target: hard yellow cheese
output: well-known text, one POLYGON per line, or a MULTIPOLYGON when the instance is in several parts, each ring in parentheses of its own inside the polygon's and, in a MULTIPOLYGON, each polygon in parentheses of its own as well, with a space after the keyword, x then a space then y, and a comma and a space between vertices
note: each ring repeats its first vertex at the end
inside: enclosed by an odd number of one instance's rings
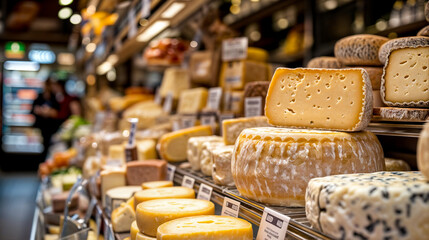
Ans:
POLYGON ((142 183, 142 188, 143 190, 148 189, 161 188, 165 187, 169 187, 173 186, 173 182, 171 181, 152 181, 148 182, 142 183))
POLYGON ((130 232, 130 239, 132 240, 136 240, 136 238, 137 234, 141 231, 139 229, 136 221, 133 221, 131 225, 130 232))
POLYGON ((201 88, 196 88, 183 91, 180 96, 178 108, 177 112, 180 114, 195 114, 202 110, 205 106, 207 101, 208 93, 207 89, 205 88, 199 87, 201 88))
POLYGON ((101 184, 101 188, 102 206, 105 207, 106 203, 105 199, 107 191, 113 188, 124 186, 126 185, 125 173, 125 169, 116 169, 114 170, 105 170, 100 173, 101 184))
POLYGON ((267 118, 264 116, 256 116, 258 117, 253 117, 239 118, 223 120, 222 123, 222 134, 225 145, 233 145, 238 137, 240 135, 241 131, 247 128, 260 127, 267 127, 271 125, 267 123, 267 118))
POLYGON ((122 203, 120 207, 116 208, 112 213, 111 218, 113 230, 116 232, 125 232, 130 231, 133 221, 135 221, 136 217, 134 209, 129 205, 125 203, 122 203))
POLYGON ((152 139, 143 139, 145 140, 140 140, 136 142, 138 156, 138 160, 144 160, 153 159, 157 159, 156 146, 156 141, 152 139))
POLYGON ((156 240, 156 237, 154 237, 148 236, 142 233, 138 233, 136 236, 136 240, 156 240))
POLYGON ((137 192, 134 196, 135 206, 137 207, 139 203, 145 202, 145 201, 157 199, 172 198, 186 198, 191 199, 195 198, 195 194, 194 190, 189 188, 183 187, 166 187, 164 188, 160 188, 148 189, 137 192))

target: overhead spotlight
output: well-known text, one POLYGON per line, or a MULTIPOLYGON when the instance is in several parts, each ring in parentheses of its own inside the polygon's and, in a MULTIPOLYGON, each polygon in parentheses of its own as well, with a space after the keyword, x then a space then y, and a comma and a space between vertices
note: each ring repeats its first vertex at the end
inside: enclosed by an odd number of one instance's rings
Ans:
POLYGON ((289 25, 289 23, 288 19, 284 18, 281 18, 277 20, 277 25, 279 29, 286 29, 289 25))
POLYGON ((86 81, 88 85, 94 85, 96 81, 96 79, 94 75, 91 74, 87 76, 86 81))
POLYGON ((87 52, 92 53, 96 50, 96 46, 97 47, 95 43, 90 43, 85 47, 87 48, 85 48, 87 52))
POLYGON ((192 41, 191 40, 190 45, 192 48, 196 48, 198 46, 198 42, 196 41, 192 41))
POLYGON ((241 9, 240 10, 240 6, 238 5, 231 5, 230 10, 231 13, 235 15, 239 14, 241 9))
POLYGON ((107 72, 106 76, 107 80, 112 82, 116 80, 116 72, 114 68, 112 68, 107 72))
POLYGON ((65 7, 61 9, 60 10, 58 13, 58 17, 61 19, 65 19, 69 18, 72 14, 73 13, 71 8, 67 7, 65 7))
POLYGON ((258 31, 252 31, 250 34, 249 38, 253 41, 256 42, 260 40, 261 36, 260 32, 258 31))
POLYGON ((80 22, 81 24, 82 18, 79 14, 73 14, 70 18, 70 22, 75 25, 79 24, 80 22))
POLYGON ((59 0, 59 4, 62 6, 66 6, 72 3, 74 1, 72 0, 59 0))

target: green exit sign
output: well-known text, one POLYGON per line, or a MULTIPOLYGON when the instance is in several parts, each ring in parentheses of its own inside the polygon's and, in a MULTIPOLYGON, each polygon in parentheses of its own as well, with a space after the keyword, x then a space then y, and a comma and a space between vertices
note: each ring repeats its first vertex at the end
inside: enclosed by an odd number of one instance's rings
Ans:
POLYGON ((21 42, 7 42, 5 45, 5 56, 6 58, 10 58, 19 59, 24 58, 25 54, 25 45, 21 42))

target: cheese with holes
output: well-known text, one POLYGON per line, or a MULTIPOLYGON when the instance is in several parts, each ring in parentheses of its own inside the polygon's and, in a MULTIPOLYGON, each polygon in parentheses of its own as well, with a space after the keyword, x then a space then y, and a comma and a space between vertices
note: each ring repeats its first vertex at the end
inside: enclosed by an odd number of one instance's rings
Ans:
POLYGON ((223 62, 220 75, 220 84, 222 88, 230 90, 243 90, 246 84, 247 83, 255 81, 266 81, 268 76, 268 68, 267 63, 250 60, 240 60, 242 61, 223 62))
POLYGON ((218 147, 224 146, 224 142, 207 142, 202 144, 201 150, 200 161, 201 171, 204 175, 209 176, 213 175, 212 174, 213 164, 211 156, 211 152, 218 147))
POLYGON ((122 203, 120 207, 114 209, 111 215, 111 219, 113 230, 116 232, 129 232, 131 228, 132 223, 136 220, 136 217, 134 209, 129 205, 125 203, 122 203))
POLYGON ((392 39, 387 42, 380 47, 379 53, 379 57, 380 61, 384 64, 386 63, 388 59, 388 55, 394 50, 406 48, 414 48, 427 46, 429 43, 429 39, 428 37, 420 36, 414 36, 410 37, 405 37, 392 39))
POLYGON ((267 119, 265 116, 258 116, 256 117, 251 117, 239 118, 223 120, 222 123, 222 134, 225 145, 233 145, 238 137, 240 135, 241 131, 247 128, 260 127, 267 127, 272 125, 268 124, 267 119))
POLYGON ((373 90, 379 90, 380 88, 382 75, 383 73, 383 68, 381 67, 374 67, 364 66, 360 66, 355 68, 361 68, 365 69, 368 74, 372 87, 373 90))
POLYGON ((167 161, 176 162, 182 161, 186 160, 187 156, 187 145, 188 141, 191 137, 204 136, 208 136, 212 135, 212 128, 209 126, 203 125, 205 126, 198 126, 184 129, 169 133, 162 136, 159 141, 159 152, 161 157, 167 161))
POLYGON ((317 57, 310 60, 307 65, 307 68, 326 68, 339 69, 344 67, 344 65, 334 57, 323 56, 321 57, 317 57))
POLYGON ((143 183, 142 184, 141 186, 143 190, 148 189, 158 188, 169 187, 173 186, 173 182, 171 181, 152 181, 143 183))
POLYGON ((411 169, 408 163, 403 160, 398 159, 386 158, 385 159, 386 171, 410 171, 411 169))
POLYGON ((206 88, 199 87, 201 88, 195 88, 182 91, 179 101, 178 110, 177 112, 180 114, 195 114, 202 110, 205 106, 207 102, 208 94, 208 92, 206 88))
POLYGON ((213 164, 212 173, 212 177, 214 182, 219 185, 228 186, 234 186, 234 183, 231 172, 231 162, 232 154, 234 149, 234 145, 226 145, 224 146, 219 146, 211 151, 211 161, 213 164))
POLYGON ((156 237, 152 237, 144 234, 142 233, 138 233, 136 236, 136 240, 156 240, 156 237))
POLYGON ((106 208, 106 202, 105 200, 107 191, 113 188, 125 186, 126 184, 125 170, 123 169, 113 169, 109 170, 105 170, 101 171, 100 175, 101 187, 101 192, 102 206, 106 208))
POLYGON ((155 159, 157 158, 156 147, 156 141, 152 139, 145 139, 143 140, 138 140, 136 143, 137 150, 138 160, 142 160, 155 159))
POLYGON ((417 151, 417 164, 419 169, 426 178, 429 179, 429 123, 426 123, 419 137, 417 151))
POLYGON ((429 213, 429 184, 420 172, 376 172, 378 173, 357 174, 339 175, 313 179, 309 182, 306 195, 306 217, 313 226, 337 239, 407 239, 411 240, 426 239, 429 234, 429 213))
POLYGON ((134 196, 135 202, 135 206, 137 207, 139 203, 140 203, 151 200, 169 198, 169 199, 174 198, 180 198, 193 199, 195 198, 195 194, 194 190, 186 187, 173 186, 175 187, 173 187, 158 188, 142 190, 138 192, 136 192, 134 196))
POLYGON ((105 199, 106 207, 106 212, 110 213, 115 209, 119 207, 123 203, 127 203, 128 200, 133 196, 135 192, 139 191, 142 189, 138 186, 123 186, 121 187, 113 188, 107 191, 106 194, 106 201, 105 199))
POLYGON ((136 240, 136 238, 137 234, 141 231, 139 229, 136 221, 133 221, 130 228, 130 239, 132 240, 136 240))
POLYGON ((166 222, 183 217, 203 215, 213 215, 215 209, 213 203, 209 201, 196 199, 159 199, 144 202, 138 205, 136 211, 137 219, 137 223, 140 230, 143 233, 150 236, 156 236, 157 230, 160 225, 166 222))
POLYGON ((226 216, 216 216, 201 216, 187 217, 173 220, 163 224, 158 228, 157 237, 158 240, 176 240, 180 239, 197 240, 203 239, 206 240, 215 240, 219 239, 226 240, 253 240, 253 234, 252 225, 248 222, 242 219, 226 216))
POLYGON ((200 170, 200 158, 201 154, 202 144, 208 142, 220 142, 224 140, 221 137, 217 136, 203 136, 201 137, 193 137, 188 140, 187 153, 188 160, 193 170, 200 170))
POLYGON ((298 68, 294 69, 282 68, 278 68, 275 73, 270 84, 266 100, 265 113, 270 124, 277 126, 300 128, 308 128, 347 131, 359 131, 365 129, 369 122, 372 116, 373 100, 371 84, 368 75, 364 69, 308 69, 298 68))
POLYGON ((308 181, 312 178, 345 173, 371 172, 385 170, 384 158, 382 147, 375 135, 368 131, 351 133, 311 130, 305 130, 281 128, 251 128, 243 130, 236 142, 231 162, 232 175, 236 186, 241 195, 263 203, 285 206, 304 206, 305 191, 308 181))
POLYGON ((182 91, 189 89, 191 85, 188 70, 179 68, 169 68, 164 71, 164 74, 161 86, 160 85, 159 93, 163 98, 167 97, 167 95, 171 94, 173 98, 174 99, 178 99, 182 91))

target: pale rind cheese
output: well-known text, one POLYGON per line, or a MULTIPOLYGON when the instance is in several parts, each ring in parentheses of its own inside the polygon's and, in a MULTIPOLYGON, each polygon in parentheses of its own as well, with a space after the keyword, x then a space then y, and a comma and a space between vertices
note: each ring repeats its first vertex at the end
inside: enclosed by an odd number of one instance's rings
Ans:
POLYGON ((136 217, 134 209, 129 205, 125 203, 122 203, 121 206, 113 210, 111 217, 112 227, 115 232, 126 232, 130 231, 132 223, 136 220, 136 217))
POLYGON ((306 194, 306 216, 312 226, 337 239, 396 239, 411 240, 426 239, 429 234, 429 191, 429 184, 420 172, 377 172, 375 173, 338 175, 312 179, 309 183, 306 194))
POLYGON ((200 159, 202 144, 206 142, 219 142, 223 141, 222 137, 216 136, 203 136, 199 137, 193 137, 188 140, 187 153, 187 158, 193 170, 200 170, 200 159))
POLYGON ((113 188, 125 186, 126 184, 125 169, 113 169, 111 170, 105 170, 101 171, 100 176, 101 186, 101 190, 102 206, 106 208, 106 202, 105 200, 107 191, 113 188))
POLYGON ((405 37, 392 39, 385 43, 381 46, 378 54, 379 56, 380 61, 384 64, 388 61, 388 56, 393 50, 407 48, 414 48, 418 47, 427 46, 429 43, 429 37, 419 36, 414 36, 410 37, 405 37))
POLYGON ((186 187, 173 186, 175 187, 173 187, 158 188, 142 190, 138 192, 136 192, 134 196, 135 206, 136 207, 141 203, 147 201, 156 199, 173 198, 180 198, 193 199, 195 198, 195 194, 194 190, 186 187))
POLYGON ((265 116, 257 116, 255 117, 251 117, 239 118, 223 120, 222 123, 222 134, 225 145, 233 145, 240 134, 242 130, 247 129, 245 128, 262 127, 268 127, 272 125, 268 124, 267 119, 265 116))
POLYGON ((231 162, 232 154, 234 149, 234 145, 227 145, 225 146, 219 146, 211 151, 211 161, 213 162, 212 175, 213 180, 216 184, 226 186, 234 186, 234 182, 232 177, 231 168, 231 162))
POLYGON ((277 69, 271 81, 266 100, 265 113, 269 123, 276 126, 300 128, 308 128, 328 130, 353 131, 359 131, 365 129, 369 123, 372 116, 373 100, 371 84, 367 73, 365 70, 357 68, 351 69, 310 69, 298 68, 294 69, 282 68, 277 69))
POLYGON ((307 65, 307 68, 328 68, 339 69, 344 67, 344 65, 334 57, 323 56, 321 57, 316 57, 310 60, 307 65))
POLYGON ((182 239, 193 240, 253 240, 253 234, 252 225, 248 222, 242 219, 228 216, 221 216, 213 215, 211 216, 198 216, 181 218, 173 220, 163 224, 158 228, 157 237, 158 240, 180 240, 182 239))
POLYGON ((155 200, 146 201, 138 205, 136 211, 136 216, 137 224, 141 232, 146 235, 152 236, 156 236, 157 230, 160 225, 166 222, 179 218, 191 216, 204 215, 213 215, 215 208, 213 203, 209 201, 205 200, 193 199, 159 199, 155 200))
POLYGON ((213 175, 212 174, 213 164, 211 156, 211 152, 218 147, 223 146, 224 146, 224 142, 207 142, 202 144, 201 150, 200 161, 201 171, 204 175, 209 176, 213 175))
POLYGON ((312 178, 345 173, 373 172, 385 169, 383 152, 382 147, 375 135, 368 131, 350 133, 325 131, 278 128, 252 128, 243 130, 236 142, 231 162, 231 168, 233 179, 238 190, 243 196, 256 201, 269 204, 294 207, 304 205, 305 190, 308 182, 312 178))
POLYGON ((417 162, 419 170, 420 170, 425 177, 429 180, 429 123, 426 123, 419 137, 417 151, 417 162))
POLYGON ((136 240, 156 240, 156 237, 154 237, 148 236, 142 233, 138 233, 136 236, 136 240))
POLYGON ((410 171, 411 169, 409 165, 406 161, 398 159, 386 158, 385 159, 386 171, 410 171))
POLYGON ((195 88, 182 91, 180 95, 179 103, 177 112, 180 114, 196 114, 204 108, 206 104, 208 95, 208 90, 205 88, 199 87, 201 88, 195 88))
POLYGON ((105 202, 106 204, 107 212, 110 212, 119 207, 122 203, 126 202, 133 196, 135 192, 139 191, 142 189, 138 186, 123 186, 121 187, 112 188, 106 192, 106 198, 105 202))
POLYGON ((173 182, 171 181, 152 181, 143 183, 142 184, 141 186, 143 190, 148 189, 160 188, 167 187, 171 187, 173 186, 173 182))
POLYGON ((136 238, 137 234, 141 231, 139 229, 136 221, 133 221, 130 228, 130 239, 132 240, 136 240, 136 238))

